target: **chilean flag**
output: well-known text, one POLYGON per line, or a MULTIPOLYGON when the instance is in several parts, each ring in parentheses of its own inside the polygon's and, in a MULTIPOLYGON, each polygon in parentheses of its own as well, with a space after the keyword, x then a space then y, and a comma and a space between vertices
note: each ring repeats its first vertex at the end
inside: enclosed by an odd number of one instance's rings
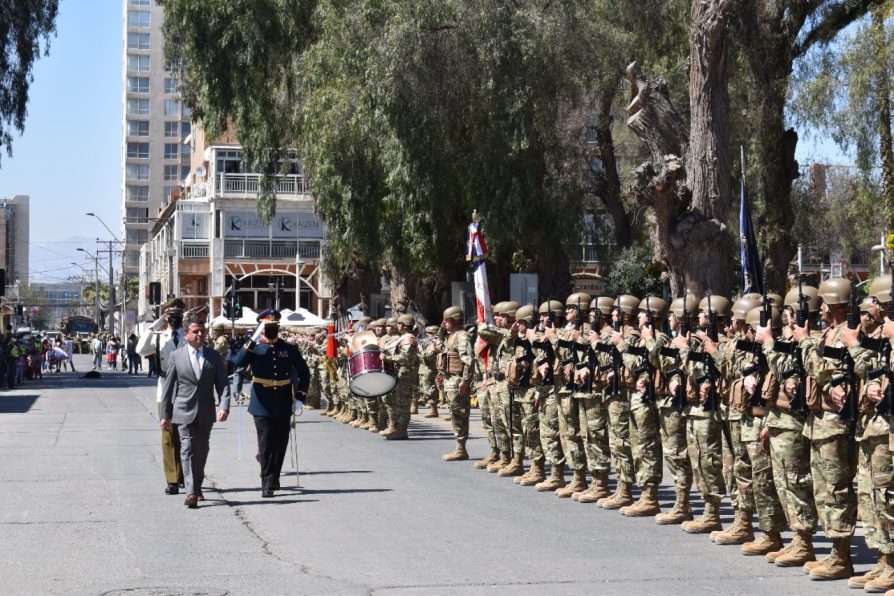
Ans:
MULTIPOLYGON (((487 253, 487 246, 480 228, 477 213, 473 213, 473 222, 468 226, 467 259, 472 265, 476 297, 477 319, 479 323, 485 322, 489 325, 493 325, 485 261, 487 253)), ((475 350, 478 355, 487 348, 487 344, 479 337, 476 343, 475 350)))

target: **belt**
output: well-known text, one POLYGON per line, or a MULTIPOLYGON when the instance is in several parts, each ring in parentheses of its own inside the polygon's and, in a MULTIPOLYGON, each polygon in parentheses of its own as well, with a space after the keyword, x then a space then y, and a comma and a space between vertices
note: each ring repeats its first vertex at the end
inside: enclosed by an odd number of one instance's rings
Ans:
POLYGON ((281 380, 269 379, 262 378, 255 376, 252 381, 266 388, 276 388, 281 387, 292 384, 292 379, 285 379, 281 380))

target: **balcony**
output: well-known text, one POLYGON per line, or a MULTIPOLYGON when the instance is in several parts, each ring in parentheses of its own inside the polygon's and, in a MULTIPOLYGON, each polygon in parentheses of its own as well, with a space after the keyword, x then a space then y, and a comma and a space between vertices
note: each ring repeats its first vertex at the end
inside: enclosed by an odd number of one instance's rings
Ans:
POLYGON ((204 259, 209 257, 209 248, 207 243, 189 243, 185 242, 181 244, 180 257, 186 259, 190 259, 192 258, 197 259, 201 258, 204 259))
MULTIPOLYGON (((259 193, 261 174, 222 173, 218 177, 215 190, 218 196, 229 198, 256 198, 259 193)), ((284 175, 276 177, 275 189, 277 195, 286 197, 290 196, 299 197, 310 193, 310 186, 304 175, 284 175)))
POLYGON ((226 239, 224 245, 224 257, 230 259, 285 259, 294 260, 297 254, 301 261, 311 260, 320 258, 320 242, 269 240, 254 240, 226 239))

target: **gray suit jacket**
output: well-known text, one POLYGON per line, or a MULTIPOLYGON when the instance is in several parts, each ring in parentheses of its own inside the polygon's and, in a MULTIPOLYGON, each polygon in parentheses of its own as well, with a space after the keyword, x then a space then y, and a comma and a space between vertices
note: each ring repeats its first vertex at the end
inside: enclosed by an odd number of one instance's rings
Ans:
POLYGON ((215 389, 220 399, 220 409, 229 411, 229 389, 226 364, 217 352, 207 346, 203 350, 203 366, 199 380, 196 376, 189 359, 189 353, 185 345, 171 353, 162 389, 161 417, 179 425, 192 423, 197 417, 212 424, 215 418, 215 389))

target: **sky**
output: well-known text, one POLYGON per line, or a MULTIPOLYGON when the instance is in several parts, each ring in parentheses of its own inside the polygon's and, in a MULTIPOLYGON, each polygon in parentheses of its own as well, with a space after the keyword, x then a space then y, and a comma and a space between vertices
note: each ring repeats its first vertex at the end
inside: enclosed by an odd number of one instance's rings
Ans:
MULTIPOLYGON (((112 237, 98 220, 84 214, 93 211, 120 237, 121 121, 122 99, 122 0, 61 0, 57 24, 57 35, 51 40, 50 55, 41 58, 34 67, 24 134, 14 139, 12 159, 4 154, 0 158, 0 197, 9 198, 22 193, 30 196, 30 264, 32 281, 65 281, 69 276, 82 274, 82 266, 89 270, 88 277, 92 277, 93 263, 78 247, 95 253, 97 238, 107 241, 112 237)), ((808 140, 802 135, 796 155, 802 166, 811 161, 850 162, 829 140, 815 137, 808 140)))

